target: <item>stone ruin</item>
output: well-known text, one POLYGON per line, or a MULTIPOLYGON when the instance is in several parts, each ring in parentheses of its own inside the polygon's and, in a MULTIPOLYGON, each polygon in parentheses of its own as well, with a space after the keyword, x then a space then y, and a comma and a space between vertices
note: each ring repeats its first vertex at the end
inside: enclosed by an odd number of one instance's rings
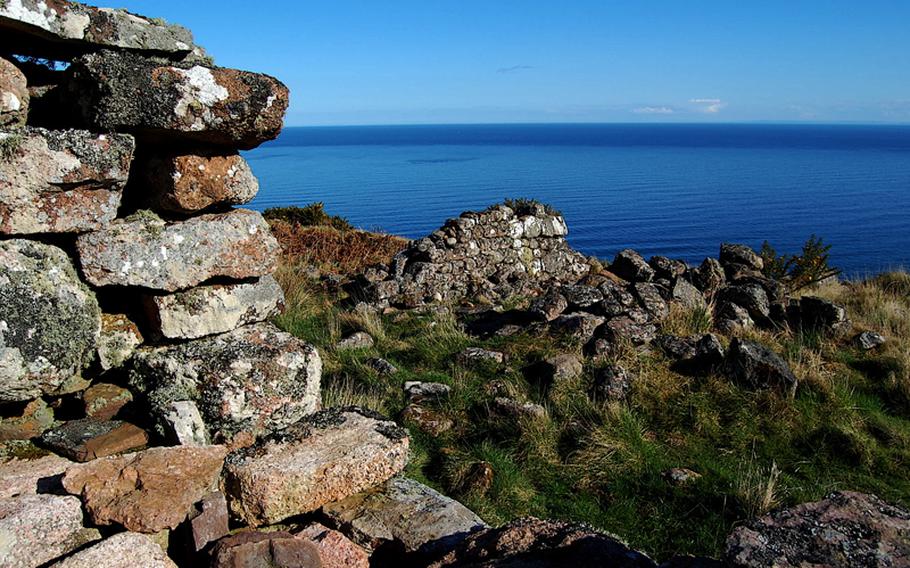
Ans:
POLYGON ((566 241, 568 228, 562 216, 537 202, 511 207, 507 204, 501 204, 480 212, 468 212, 448 221, 439 229, 428 236, 414 242, 394 257, 390 267, 378 266, 366 272, 352 287, 352 295, 375 305, 412 307, 431 302, 451 302, 469 298, 500 302, 513 296, 534 295, 544 286, 553 283, 568 283, 576 281, 588 272, 590 267, 585 257, 570 248, 566 241))

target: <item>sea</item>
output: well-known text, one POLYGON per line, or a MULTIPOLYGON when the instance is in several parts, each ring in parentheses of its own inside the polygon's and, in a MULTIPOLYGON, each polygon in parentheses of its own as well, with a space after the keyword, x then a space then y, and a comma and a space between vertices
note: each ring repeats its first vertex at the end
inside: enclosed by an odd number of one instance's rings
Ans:
POLYGON ((758 248, 766 240, 780 253, 795 254, 812 234, 830 245, 830 263, 852 278, 910 266, 910 126, 868 125, 706 124, 532 124, 526 125, 443 125, 286 128, 279 138, 245 154, 262 186, 250 208, 258 209, 323 202, 328 212, 343 216, 358 227, 416 238, 430 233, 448 219, 468 210, 479 210, 508 198, 533 198, 561 210, 568 224, 570 245, 586 254, 610 260, 621 249, 634 248, 647 257, 660 254, 696 264, 707 256, 717 256, 720 242, 739 242, 758 248))

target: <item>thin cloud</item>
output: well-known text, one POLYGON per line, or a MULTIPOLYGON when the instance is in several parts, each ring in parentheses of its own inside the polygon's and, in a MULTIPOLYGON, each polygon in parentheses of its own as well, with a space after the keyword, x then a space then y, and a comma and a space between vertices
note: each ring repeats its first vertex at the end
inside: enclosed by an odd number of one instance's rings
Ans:
POLYGON ((719 112, 728 105, 720 99, 716 98, 692 98, 689 102, 693 104, 699 105, 698 111, 710 114, 715 114, 719 112))
POLYGON ((534 69, 534 66, 522 65, 515 65, 517 66, 505 67, 497 69, 496 73, 501 74, 506 74, 518 72, 520 71, 534 69))
POLYGON ((644 107, 639 107, 632 110, 633 113, 638 114, 674 114, 674 109, 669 107, 663 106, 656 107, 652 106, 646 106, 644 107))

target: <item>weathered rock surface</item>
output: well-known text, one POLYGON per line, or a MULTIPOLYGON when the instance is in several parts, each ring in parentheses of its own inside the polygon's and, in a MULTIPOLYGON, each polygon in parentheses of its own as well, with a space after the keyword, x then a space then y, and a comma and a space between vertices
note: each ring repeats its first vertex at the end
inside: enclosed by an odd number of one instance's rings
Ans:
POLYGON ((511 398, 505 397, 495 397, 491 409, 496 414, 514 419, 527 419, 536 420, 545 418, 547 415, 546 409, 542 406, 538 404, 529 402, 521 402, 511 398))
POLYGON ((797 379, 785 361, 778 355, 766 347, 754 342, 735 338, 731 343, 725 362, 725 370, 731 379, 750 388, 778 388, 784 390, 789 390, 795 388, 797 384, 797 379))
POLYGON ((719 261, 721 265, 725 267, 738 265, 759 272, 763 269, 763 260, 754 250, 747 246, 742 244, 722 243, 720 250, 719 261))
POLYGON ((57 394, 77 390, 82 385, 79 374, 92 359, 101 324, 100 310, 94 295, 79 279, 71 262, 65 253, 56 247, 23 240, 0 241, 0 401, 24 401, 46 394, 57 394))
POLYGON ((67 468, 75 463, 55 455, 48 455, 32 460, 13 459, 0 462, 0 499, 10 498, 19 495, 30 495, 51 492, 60 485, 60 478, 67 468))
POLYGON ((207 445, 211 442, 206 424, 196 404, 192 401, 173 401, 166 409, 160 419, 164 435, 167 440, 180 445, 199 446, 207 445))
POLYGON ((177 568, 176 564, 167 556, 162 548, 151 538, 143 534, 131 532, 124 532, 112 536, 54 564, 49 568, 177 568))
POLYGON ((44 400, 39 398, 29 402, 23 406, 21 404, 6 407, 0 419, 0 442, 15 440, 27 440, 39 436, 53 426, 55 420, 53 411, 44 400))
POLYGON ((592 398, 596 401, 617 401, 624 400, 628 395, 631 390, 634 376, 621 366, 614 364, 610 364, 595 371, 594 380, 592 384, 590 393, 592 398))
POLYGON ((886 338, 882 335, 876 332, 864 331, 856 335, 853 341, 856 346, 866 351, 874 349, 886 343, 886 338))
POLYGON ((372 336, 365 332, 361 331, 357 331, 344 337, 337 343, 335 347, 337 350, 360 349, 367 349, 374 346, 375 342, 372 336))
POLYGON ((249 568, 258 567, 281 568, 322 568, 319 551, 316 545, 305 539, 299 539, 285 531, 265 532, 244 531, 220 540, 212 551, 212 568, 249 568))
POLYGON ((98 420, 109 420, 115 417, 122 408, 133 400, 132 394, 129 390, 116 385, 104 383, 96 383, 84 391, 81 396, 86 416, 98 420))
POLYGON ((73 74, 70 89, 75 100, 73 111, 81 114, 86 126, 94 130, 128 132, 147 138, 178 139, 238 149, 251 149, 279 134, 289 99, 288 88, 274 78, 264 75, 230 69, 195 66, 188 68, 160 65, 152 61, 126 53, 103 51, 74 60, 71 69, 73 74))
POLYGON ((514 521, 500 528, 483 530, 470 536, 440 560, 430 565, 434 568, 441 568, 459 566, 483 567, 506 566, 512 567, 561 568, 568 566, 597 566, 623 568, 653 568, 657 565, 646 556, 629 548, 620 542, 585 525, 558 521, 546 521, 530 517, 514 521))
POLYGON ((29 128, 18 132, 0 133, 0 143, 9 147, 0 163, 0 234, 77 233, 100 229, 115 218, 130 169, 134 147, 132 136, 120 134, 95 134, 81 130, 54 131, 36 128, 29 128))
POLYGON ((463 505, 418 482, 402 477, 396 477, 382 485, 340 501, 323 506, 323 513, 343 532, 349 535, 354 541, 370 550, 374 550, 390 542, 400 543, 406 552, 422 552, 450 548, 470 533, 487 527, 486 523, 463 505))
POLYGON ((415 381, 407 381, 404 385, 404 391, 409 401, 414 402, 443 400, 449 396, 452 390, 450 386, 442 383, 415 381))
POLYGON ((712 294, 718 289, 724 285, 726 281, 726 276, 723 268, 717 259, 707 258, 699 266, 691 270, 689 274, 692 282, 699 290, 706 294, 712 294))
POLYGON ((494 351, 476 347, 471 347, 466 349, 458 355, 458 361, 463 365, 469 366, 487 363, 498 364, 502 364, 505 359, 505 355, 501 352, 494 351))
POLYGON ((571 381, 576 379, 581 376, 584 366, 584 362, 580 356, 570 353, 562 353, 548 357, 542 361, 532 366, 525 371, 525 375, 531 380, 544 386, 549 387, 556 383, 571 381))
POLYGON ((680 277, 684 275, 689 268, 687 264, 682 261, 661 256, 652 256, 648 262, 649 266, 655 270, 655 279, 665 279, 674 283, 680 277))
POLYGON ((201 211, 214 206, 242 205, 252 200, 259 190, 258 181, 246 161, 240 155, 214 155, 188 154, 151 157, 141 161, 131 182, 135 182, 142 193, 143 205, 153 210, 189 214, 201 211))
POLYGON ((273 277, 265 276, 257 280, 235 284, 221 284, 198 287, 168 295, 147 295, 144 303, 150 326, 156 335, 169 339, 192 339, 227 332, 242 326, 264 321, 278 314, 284 305, 284 293, 273 277))
POLYGON ((449 430, 454 426, 454 422, 450 419, 440 412, 430 409, 415 403, 410 403, 402 411, 400 415, 401 421, 408 425, 413 425, 431 436, 436 437, 449 430))
POLYGON ((24 126, 27 118, 29 103, 29 93, 25 76, 16 65, 0 56, 0 128, 24 126))
POLYGON ((910 565, 910 511, 884 502, 876 496, 853 492, 836 492, 817 502, 804 504, 772 513, 737 528, 727 540, 726 559, 730 566, 747 568, 819 566, 862 566, 893 567, 910 565))
POLYGON ((197 552, 202 551, 208 544, 225 536, 230 532, 229 521, 229 515, 226 498, 221 492, 212 492, 204 497, 201 501, 194 506, 194 510, 189 514, 189 519, 193 550, 197 552))
POLYGON ((172 404, 181 401, 195 402, 207 426, 211 440, 229 440, 240 431, 258 434, 269 430, 280 429, 317 410, 320 403, 321 360, 315 348, 266 323, 243 327, 231 332, 176 345, 139 349, 133 359, 130 381, 137 391, 144 393, 153 415, 164 433, 163 417, 170 413, 172 404))
POLYGON ((366 410, 351 407, 322 411, 259 441, 252 447, 234 451, 228 458, 225 470, 225 487, 233 513, 252 527, 275 523, 292 516, 312 511, 328 503, 339 500, 380 483, 397 473, 406 465, 409 441, 404 431, 392 422, 366 410))
POLYGON ((533 300, 529 309, 530 312, 543 321, 553 321, 567 310, 569 305, 565 296, 559 291, 558 287, 550 287, 542 294, 533 300))
POLYGON ((797 300, 791 301, 788 311, 791 316, 791 322, 796 327, 807 330, 834 335, 840 334, 848 330, 850 325, 846 310, 843 306, 822 298, 810 296, 805 296, 797 300))
POLYGON ((98 361, 103 371, 121 367, 131 356, 137 347, 143 343, 144 339, 136 324, 123 314, 102 314, 101 323, 101 332, 97 344, 97 351, 98 361))
POLYGON ((295 534, 296 537, 311 542, 317 547, 323 568, 370 568, 369 554, 363 549, 352 542, 340 532, 328 528, 318 523, 313 523, 295 534))
POLYGON ((87 418, 68 422, 59 427, 46 432, 40 437, 41 444, 61 455, 78 462, 84 462, 140 448, 146 445, 148 437, 145 431, 132 424, 116 420, 106 421, 87 418))
POLYGON ((625 249, 617 254, 609 267, 610 271, 617 276, 631 282, 649 282, 654 279, 655 272, 640 254, 631 249, 625 249))
POLYGON ((105 229, 80 236, 77 240, 79 259, 86 279, 94 286, 136 286, 171 292, 191 287, 216 277, 242 279, 264 276, 274 272, 279 246, 261 215, 248 210, 235 210, 228 213, 202 215, 182 222, 167 223, 156 216, 144 211, 130 217, 112 222, 105 229))
POLYGON ((95 524, 104 526, 116 523, 134 532, 155 533, 164 529, 173 529, 186 518, 192 506, 210 492, 217 484, 227 449, 221 446, 185 447, 155 448, 123 456, 103 458, 71 467, 64 475, 63 485, 67 492, 81 497, 89 515, 95 524))
POLYGON ((0 500, 0 558, 5 568, 35 568, 58 558, 84 545, 100 538, 97 530, 84 528, 82 507, 78 498, 50 495, 25 495, 0 500))

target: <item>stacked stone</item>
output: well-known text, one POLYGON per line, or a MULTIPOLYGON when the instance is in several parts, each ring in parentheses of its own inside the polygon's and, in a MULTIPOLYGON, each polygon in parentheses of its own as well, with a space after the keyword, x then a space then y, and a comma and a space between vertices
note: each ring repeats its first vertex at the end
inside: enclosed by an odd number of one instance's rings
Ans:
POLYGON ((513 208, 504 203, 480 212, 466 212, 426 237, 416 241, 394 258, 391 267, 380 266, 365 273, 355 285, 355 295, 374 305, 395 305, 411 307, 431 302, 484 298, 496 302, 512 296, 531 293, 548 283, 575 282, 590 269, 585 257, 572 250, 566 242, 567 226, 562 216, 536 202, 513 208))

